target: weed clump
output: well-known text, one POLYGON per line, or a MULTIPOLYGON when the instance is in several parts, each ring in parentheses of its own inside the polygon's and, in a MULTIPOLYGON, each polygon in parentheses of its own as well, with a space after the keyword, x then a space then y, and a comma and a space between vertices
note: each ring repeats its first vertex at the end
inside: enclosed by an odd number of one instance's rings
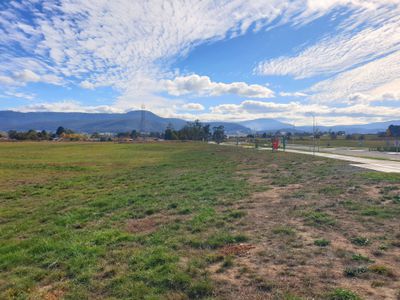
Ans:
POLYGON ((247 214, 245 212, 241 211, 232 211, 234 212, 230 212, 228 216, 231 218, 236 219, 238 219, 243 217, 247 214))
POLYGON ((361 300, 361 298, 356 294, 351 291, 344 289, 338 288, 327 294, 327 300, 361 300))
POLYGON ((359 236, 358 237, 352 238, 351 241, 354 245, 361 246, 366 246, 370 244, 370 240, 368 238, 359 236))
POLYGON ((364 256, 360 254, 353 254, 352 256, 352 260, 357 261, 372 262, 372 260, 368 257, 364 256))
POLYGON ((202 280, 196 282, 191 285, 188 291, 188 295, 190 299, 197 299, 206 297, 210 295, 211 295, 212 291, 213 291, 213 287, 210 281, 206 280, 202 280))
POLYGON ((242 234, 233 235, 226 233, 217 233, 207 238, 206 240, 192 239, 189 241, 189 245, 193 247, 193 248, 208 249, 214 249, 219 248, 225 245, 230 244, 240 243, 248 241, 248 237, 242 234))
POLYGON ((305 220, 307 225, 318 226, 332 226, 336 224, 336 220, 334 219, 329 215, 323 212, 315 211, 305 212, 305 220))
POLYGON ((394 274, 392 270, 385 266, 381 265, 371 265, 373 266, 369 266, 368 269, 371 272, 380 275, 390 277, 394 277, 394 274))
POLYGON ((321 247, 328 247, 326 246, 330 245, 331 242, 329 240, 323 239, 319 239, 314 241, 314 245, 321 247))
POLYGON ((275 234, 280 235, 284 235, 291 236, 295 235, 295 230, 292 228, 288 226, 279 226, 274 228, 273 228, 272 232, 275 234))
POLYGON ((364 266, 360 266, 356 267, 347 267, 344 271, 344 275, 348 277, 359 277, 360 275, 368 272, 368 268, 364 266))

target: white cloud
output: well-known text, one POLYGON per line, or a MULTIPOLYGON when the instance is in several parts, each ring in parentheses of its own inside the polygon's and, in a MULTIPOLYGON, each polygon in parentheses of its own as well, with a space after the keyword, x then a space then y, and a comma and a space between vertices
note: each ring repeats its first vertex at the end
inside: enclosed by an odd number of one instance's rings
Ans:
POLYGON ((308 96, 308 94, 301 92, 280 92, 279 95, 283 97, 304 97, 308 96))
POLYGON ((33 71, 26 69, 21 72, 16 74, 16 78, 23 81, 24 82, 36 82, 40 81, 40 76, 33 72, 33 71))
POLYGON ((400 15, 395 16, 384 20, 378 28, 374 27, 367 28, 355 34, 352 32, 347 32, 335 37, 329 37, 306 49, 297 55, 292 57, 281 57, 259 63, 254 72, 263 75, 290 75, 297 79, 323 75, 330 75, 348 70, 362 64, 400 50, 400 15))
POLYGON ((198 103, 187 103, 182 106, 184 108, 182 109, 193 111, 201 111, 205 109, 205 108, 202 104, 198 103))
POLYGON ((317 116, 319 123, 325 125, 330 125, 349 124, 374 122, 397 119, 400 114, 400 107, 382 106, 373 106, 369 104, 360 104, 341 107, 330 106, 322 104, 310 104, 299 102, 279 103, 250 100, 246 100, 238 104, 222 104, 210 108, 211 114, 198 115, 197 117, 202 117, 207 119, 220 120, 242 120, 260 118, 270 118, 284 120, 291 122, 295 121, 297 125, 304 124, 309 124, 311 115, 317 116))
POLYGON ((207 76, 200 76, 196 74, 186 76, 181 76, 177 77, 173 80, 164 80, 163 83, 167 92, 171 95, 178 96, 190 94, 198 96, 217 96, 225 94, 234 94, 239 96, 257 98, 269 98, 274 97, 274 92, 267 87, 255 84, 248 84, 244 82, 236 82, 230 83, 214 82, 207 76))
MULTIPOLYGON (((281 103, 250 100, 246 100, 238 104, 224 104, 216 106, 210 108, 211 112, 219 114, 240 114, 244 113, 259 114, 271 114, 269 113, 277 114, 281 114, 289 112, 294 112, 303 114, 318 113, 327 113, 330 111, 330 107, 311 104, 305 104, 298 102, 281 103)), ((284 118, 284 115, 280 116, 284 118)))
POLYGON ((96 86, 92 83, 86 80, 84 82, 83 80, 80 84, 80 87, 87 89, 94 89, 95 87, 96 86))
POLYGON ((319 82, 310 88, 309 92, 314 94, 310 98, 312 101, 328 103, 339 103, 370 102, 383 100, 386 95, 390 94, 397 99, 393 100, 400 100, 400 90, 398 77, 400 73, 400 50, 383 58, 375 60, 364 65, 342 73, 330 79, 319 82))
MULTIPOLYGON (((35 2, 25 1, 16 7, 12 5, 6 5, 0 17, 3 30, 0 35, 0 44, 12 47, 19 45, 29 56, 12 55, 12 50, 0 53, 1 62, 0 75, 4 76, 14 70, 28 69, 43 78, 45 74, 60 77, 70 83, 82 84, 87 87, 86 81, 96 86, 112 86, 127 98, 145 97, 151 100, 158 89, 157 84, 160 79, 172 77, 168 70, 171 61, 177 57, 182 57, 198 44, 234 37, 245 33, 255 21, 257 31, 279 17, 282 22, 290 22, 292 17, 304 11, 305 0, 294 0, 289 3, 281 0, 234 0, 225 2, 208 0, 204 1, 137 1, 123 0, 109 1, 87 0, 61 0, 57 2, 35 2), (144 81, 150 84, 145 85, 137 84, 144 81)), ((318 17, 313 15, 301 17, 309 21, 318 17)), ((224 89, 242 89, 242 86, 234 87, 220 87, 224 89)), ((46 80, 51 83, 60 83, 56 80, 46 80)))
POLYGON ((23 99, 30 100, 30 101, 35 99, 36 97, 36 95, 35 94, 31 94, 19 92, 16 92, 11 90, 9 91, 5 91, 3 97, 6 98, 19 98, 23 99))
POLYGON ((79 102, 72 100, 65 100, 65 101, 49 103, 47 102, 38 103, 25 106, 14 109, 23 112, 76 112, 97 113, 118 113, 125 112, 115 108, 111 106, 104 105, 96 106, 86 106, 79 102))
POLYGON ((6 76, 1 76, 0 74, 0 84, 9 85, 10 85, 14 84, 14 80, 10 77, 6 76))

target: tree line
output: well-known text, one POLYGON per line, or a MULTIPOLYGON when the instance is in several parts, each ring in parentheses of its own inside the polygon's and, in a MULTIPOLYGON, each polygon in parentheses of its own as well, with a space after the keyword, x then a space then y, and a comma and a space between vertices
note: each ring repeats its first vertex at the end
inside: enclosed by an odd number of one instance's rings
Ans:
POLYGON ((7 133, 9 139, 16 140, 53 140, 61 137, 65 135, 70 135, 75 134, 74 131, 65 128, 61 126, 59 127, 58 127, 55 133, 46 130, 38 131, 31 129, 27 131, 23 131, 9 130, 7 133))
POLYGON ((192 122, 188 122, 183 128, 179 130, 175 130, 169 125, 164 133, 164 140, 182 140, 203 141, 207 141, 212 140, 218 143, 222 142, 225 137, 225 133, 224 126, 220 125, 212 128, 212 131, 209 124, 204 125, 198 120, 192 122))
MULTIPOLYGON (((134 130, 126 132, 120 132, 115 134, 113 137, 119 140, 124 139, 132 139, 134 140, 144 136, 152 138, 172 140, 208 141, 213 140, 218 143, 222 142, 225 138, 225 133, 224 126, 218 126, 211 128, 209 124, 204 125, 196 119, 196 121, 187 123, 184 127, 179 130, 174 130, 170 124, 164 132, 152 132, 144 134, 134 130)), ((101 134, 96 132, 90 135, 84 135, 76 133, 72 130, 61 126, 54 133, 46 130, 38 131, 32 129, 27 131, 20 131, 12 130, 8 131, 8 138, 12 140, 34 140, 38 141, 43 140, 51 140, 62 139, 71 140, 94 139, 100 141, 112 141, 112 136, 101 134)))

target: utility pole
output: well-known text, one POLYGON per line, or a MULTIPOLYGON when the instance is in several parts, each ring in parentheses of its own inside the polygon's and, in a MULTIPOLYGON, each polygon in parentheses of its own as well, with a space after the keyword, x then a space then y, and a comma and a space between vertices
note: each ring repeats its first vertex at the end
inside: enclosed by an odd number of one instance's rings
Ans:
POLYGON ((253 127, 254 144, 255 148, 259 148, 258 147, 256 136, 256 131, 253 127))
POLYGON ((141 112, 140 129, 140 133, 143 137, 144 140, 145 136, 145 106, 146 105, 142 104, 141 108, 141 112))
POLYGON ((313 154, 315 157, 315 149, 316 145, 315 141, 316 143, 315 138, 316 140, 315 131, 316 127, 315 120, 315 116, 316 115, 312 114, 313 120, 313 154))
POLYGON ((295 136, 296 130, 295 123, 293 123, 293 129, 292 140, 292 144, 295 144, 295 136))

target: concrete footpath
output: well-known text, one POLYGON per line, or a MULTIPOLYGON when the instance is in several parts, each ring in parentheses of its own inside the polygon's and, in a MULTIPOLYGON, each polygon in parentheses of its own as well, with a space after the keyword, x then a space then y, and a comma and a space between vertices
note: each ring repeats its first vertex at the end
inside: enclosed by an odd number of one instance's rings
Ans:
MULTIPOLYGON (((314 155, 320 157, 335 159, 351 162, 350 165, 371 170, 388 173, 400 173, 400 161, 395 161, 379 159, 358 157, 354 156, 350 156, 337 154, 318 152, 312 153, 314 152, 291 149, 285 149, 286 152, 302 154, 307 155, 314 155)), ((226 143, 222 143, 219 145, 232 146, 237 146, 234 144, 226 143)), ((271 151, 271 148, 265 148, 261 147, 257 150, 267 150, 271 151)), ((255 147, 249 146, 240 146, 247 148, 253 148, 255 147)))
MULTIPOLYGON (((365 158, 350 156, 334 154, 326 153, 316 152, 315 151, 315 156, 335 159, 347 161, 352 162, 350 165, 362 168, 369 169, 382 172, 391 173, 400 173, 400 161, 380 160, 379 159, 365 158)), ((286 152, 303 154, 308 155, 314 155, 313 152, 290 149, 286 149, 286 152)))
MULTIPOLYGON (((365 148, 359 147, 360 148, 348 147, 320 147, 319 152, 329 153, 347 156, 353 156, 366 158, 377 159, 382 159, 389 160, 400 161, 400 152, 389 152, 369 151, 369 149, 364 147, 365 148)), ((291 149, 303 151, 312 151, 312 146, 293 144, 288 144, 286 148, 291 149)))

